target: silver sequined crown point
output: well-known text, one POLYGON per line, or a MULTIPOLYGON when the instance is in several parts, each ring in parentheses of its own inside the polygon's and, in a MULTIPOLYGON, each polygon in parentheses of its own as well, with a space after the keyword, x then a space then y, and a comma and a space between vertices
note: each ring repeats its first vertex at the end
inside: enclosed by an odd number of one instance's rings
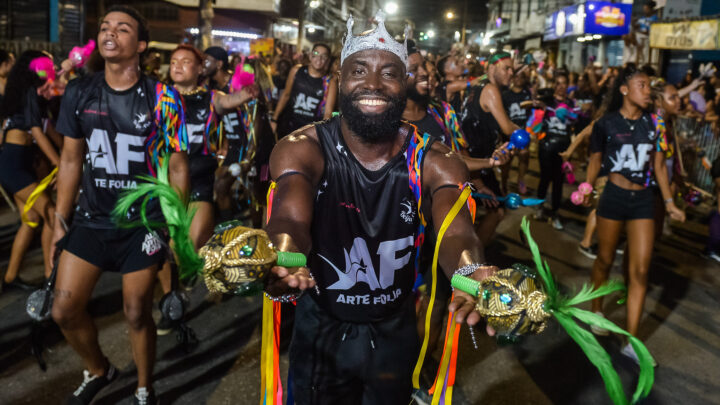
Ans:
POLYGON ((407 66, 408 57, 407 50, 407 38, 409 31, 409 27, 405 26, 404 36, 405 38, 403 43, 396 42, 386 29, 385 24, 385 13, 379 9, 375 16, 375 20, 377 24, 376 28, 356 36, 353 33, 354 20, 351 15, 347 21, 347 33, 345 37, 341 54, 341 66, 346 58, 357 52, 368 50, 382 50, 390 52, 399 57, 403 63, 407 66))

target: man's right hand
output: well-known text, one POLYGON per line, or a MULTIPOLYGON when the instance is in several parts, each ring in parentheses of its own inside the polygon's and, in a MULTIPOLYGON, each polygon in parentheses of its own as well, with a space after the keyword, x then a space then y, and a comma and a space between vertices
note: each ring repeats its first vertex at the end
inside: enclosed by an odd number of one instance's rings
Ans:
POLYGON ((274 266, 271 271, 270 279, 265 289, 268 294, 272 296, 279 296, 309 289, 315 287, 316 282, 310 275, 309 269, 306 267, 288 268, 280 266, 274 266))

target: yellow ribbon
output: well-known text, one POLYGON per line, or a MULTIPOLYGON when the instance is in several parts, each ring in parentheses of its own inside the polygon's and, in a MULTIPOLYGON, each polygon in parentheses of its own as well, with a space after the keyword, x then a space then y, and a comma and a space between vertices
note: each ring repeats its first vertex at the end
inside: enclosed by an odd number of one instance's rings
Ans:
MULTIPOLYGON (((432 399, 431 405, 439 405, 440 400, 447 375, 449 365, 452 355, 452 347, 455 330, 457 323, 452 321, 445 344, 445 348, 443 353, 448 354, 442 358, 432 399)), ((445 404, 452 404, 452 398, 453 386, 447 386, 445 394, 445 404)), ((450 313, 449 316, 454 316, 454 313, 450 313)))
POLYGON ((263 293, 262 335, 261 346, 261 393, 262 397, 260 403, 262 405, 271 401, 274 397, 275 391, 273 388, 274 384, 273 355, 274 336, 273 313, 273 302, 263 293))
POLYGON ((415 389, 419 389, 419 378, 429 342, 430 330, 430 321, 436 294, 437 276, 437 268, 440 245, 445 232, 464 205, 471 193, 470 187, 465 187, 453 206, 444 219, 438 233, 434 254, 431 272, 432 276, 432 284, 430 300, 425 317, 424 334, 423 342, 418 360, 415 367, 412 378, 413 386, 415 389))
POLYGON ((23 211, 21 215, 22 222, 25 223, 32 228, 36 228, 38 225, 38 223, 30 221, 27 216, 27 213, 31 210, 37 199, 45 190, 52 181, 58 172, 57 166, 49 175, 44 178, 32 192, 26 201, 24 207, 23 211))

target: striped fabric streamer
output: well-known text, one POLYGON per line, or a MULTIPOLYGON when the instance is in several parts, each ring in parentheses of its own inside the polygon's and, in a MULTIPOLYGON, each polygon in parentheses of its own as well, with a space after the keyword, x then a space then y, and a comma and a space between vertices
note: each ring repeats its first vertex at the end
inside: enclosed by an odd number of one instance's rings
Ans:
POLYGON ((216 113, 214 104, 216 95, 216 91, 212 89, 208 117, 205 124, 205 140, 203 154, 206 155, 215 155, 222 140, 223 132, 224 128, 221 121, 216 113))
POLYGON ((421 169, 426 150, 429 145, 430 134, 420 135, 416 126, 408 124, 412 126, 414 133, 411 139, 406 153, 410 187, 417 202, 417 210, 420 221, 414 245, 416 250, 415 263, 415 274, 417 279, 419 272, 420 251, 425 239, 425 230, 427 223, 424 217, 422 209, 422 174, 421 169))
POLYGON ((657 135, 657 152, 665 152, 666 159, 672 157, 674 153, 674 148, 672 142, 669 142, 668 137, 667 128, 666 124, 664 120, 661 115, 655 114, 651 114, 654 126, 655 126, 657 135))
POLYGON ((545 110, 541 109, 533 109, 528 120, 526 124, 526 131, 539 140, 543 139, 546 134, 542 130, 542 125, 545 113, 545 110))
POLYGON ((247 137, 247 141, 240 154, 240 161, 247 160, 252 162, 256 148, 253 148, 253 156, 247 156, 251 144, 257 146, 257 139, 256 139, 254 126, 257 110, 257 100, 254 99, 241 107, 240 111, 241 119, 244 131, 247 137))
POLYGON ((149 171, 154 178, 156 175, 155 167, 159 167, 162 155, 171 151, 179 152, 188 150, 189 142, 185 120, 184 106, 180 94, 172 87, 161 83, 157 83, 155 91, 156 95, 156 100, 155 109, 153 113, 154 117, 153 129, 146 141, 145 147, 148 167, 149 171))
POLYGON ((331 79, 331 75, 326 75, 322 77, 323 85, 323 96, 322 100, 317 109, 316 116, 321 119, 324 117, 324 112, 327 100, 329 84, 331 79))
POLYGON ((454 108, 448 103, 440 100, 440 103, 432 102, 429 105, 427 111, 443 129, 445 133, 445 144, 449 146, 452 150, 457 152, 462 150, 467 149, 468 145, 460 126, 454 108), (438 112, 442 110, 442 115, 438 112))

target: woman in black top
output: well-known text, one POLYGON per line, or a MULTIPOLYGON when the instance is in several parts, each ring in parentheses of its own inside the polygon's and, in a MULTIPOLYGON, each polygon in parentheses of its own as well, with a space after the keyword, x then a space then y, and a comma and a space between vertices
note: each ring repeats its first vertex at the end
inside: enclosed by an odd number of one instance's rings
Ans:
MULTIPOLYGON (((653 165, 663 164, 665 157, 664 152, 658 151, 658 127, 656 116, 644 111, 651 105, 651 92, 650 79, 633 65, 627 65, 617 78, 610 97, 607 113, 594 124, 590 145, 591 153, 587 181, 593 186, 602 166, 609 175, 609 180, 600 198, 597 210, 597 225, 598 253, 592 269, 592 281, 596 287, 605 283, 615 257, 615 251, 622 229, 627 231, 628 254, 626 275, 628 288, 627 309, 627 331, 637 336, 647 288, 648 273, 654 242, 655 181, 659 185, 667 211, 673 219, 684 221, 686 215, 674 205, 669 186, 667 172, 663 166, 654 170, 653 165)), ((620 352, 637 362, 637 356, 631 345, 626 344, 620 352)), ((592 311, 601 313, 603 299, 599 298, 592 301, 592 311)), ((595 334, 607 334, 608 330, 593 328, 595 334)))
MULTIPOLYGON (((546 108, 543 124, 543 131, 547 134, 539 143, 538 155, 540 166, 540 180, 537 193, 538 198, 545 199, 548 187, 552 182, 552 200, 550 217, 553 228, 560 230, 564 228, 557 214, 562 200, 563 172, 562 167, 563 161, 560 153, 566 150, 570 144, 570 139, 572 132, 572 123, 569 115, 574 104, 567 96, 568 78, 565 72, 557 72, 555 80, 553 97, 546 108)), ((543 207, 539 205, 536 218, 544 217, 543 207)))
POLYGON ((331 54, 329 46, 322 44, 314 44, 310 58, 310 63, 306 66, 298 65, 292 68, 286 82, 285 89, 277 104, 274 114, 271 120, 273 128, 278 134, 279 139, 308 124, 330 118, 335 107, 338 86, 336 77, 328 71, 331 54))
MULTIPOLYGON (((37 89, 44 83, 29 67, 31 60, 47 55, 39 51, 29 50, 22 53, 8 76, 1 116, 4 121, 4 132, 2 146, 0 150, 0 183, 7 192, 13 195, 19 211, 23 212, 25 202, 39 183, 33 167, 32 143, 36 143, 54 166, 58 165, 59 155, 51 141, 43 130, 42 113, 37 89)), ((55 206, 47 192, 43 192, 37 199, 27 218, 33 223, 42 217, 43 223, 42 240, 44 249, 45 267, 45 276, 49 277, 51 269, 51 261, 48 256, 55 214, 55 206)), ((12 282, 19 269, 21 259, 33 236, 32 228, 24 222, 16 235, 5 281, 12 282)))

